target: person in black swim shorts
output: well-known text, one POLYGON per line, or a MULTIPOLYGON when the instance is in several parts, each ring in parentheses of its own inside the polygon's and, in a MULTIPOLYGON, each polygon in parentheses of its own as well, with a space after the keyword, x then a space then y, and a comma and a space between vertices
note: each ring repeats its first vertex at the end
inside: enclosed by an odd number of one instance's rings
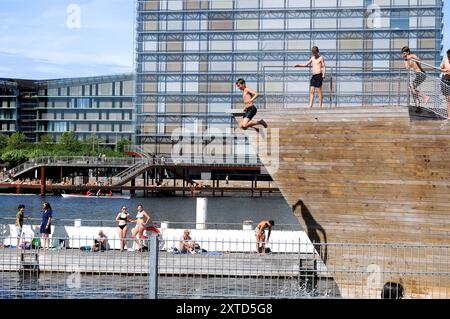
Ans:
POLYGON ((312 49, 312 56, 310 60, 305 64, 297 64, 293 67, 305 67, 312 66, 312 77, 310 83, 310 99, 309 108, 312 108, 314 104, 314 99, 316 91, 319 96, 319 106, 322 107, 323 105, 323 93, 322 88, 323 82, 326 78, 326 66, 324 58, 319 54, 319 49, 316 45, 312 49))
POLYGON ((404 61, 405 68, 409 70, 414 71, 415 76, 410 85, 410 91, 416 106, 416 112, 419 113, 421 112, 421 102, 419 98, 422 98, 424 104, 428 103, 430 99, 430 96, 425 95, 417 88, 424 83, 427 77, 425 72, 421 65, 420 60, 418 56, 412 53, 409 47, 406 46, 402 48, 402 54, 404 61))
MULTIPOLYGON (((260 95, 255 91, 247 87, 245 80, 241 79, 237 79, 236 85, 243 93, 243 99, 245 106, 243 110, 244 114, 243 118, 240 123, 240 127, 245 130, 249 128, 257 125, 261 125, 265 128, 267 128, 267 123, 262 119, 257 121, 253 119, 257 113, 257 109, 253 102, 260 95)), ((259 129, 255 128, 257 131, 259 129)))

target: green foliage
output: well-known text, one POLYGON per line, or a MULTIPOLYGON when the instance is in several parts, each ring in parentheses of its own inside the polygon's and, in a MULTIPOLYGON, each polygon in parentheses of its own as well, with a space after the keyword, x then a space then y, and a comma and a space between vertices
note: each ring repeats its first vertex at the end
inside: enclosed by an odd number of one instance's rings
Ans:
POLYGON ((0 133, 0 151, 1 151, 7 147, 8 143, 8 137, 5 135, 0 133))
POLYGON ((67 152, 67 155, 71 155, 75 156, 80 154, 82 150, 82 142, 80 142, 77 138, 76 134, 73 132, 64 132, 61 137, 60 143, 57 146, 57 151, 63 151, 67 152))
POLYGON ((17 132, 8 137, 0 133, 0 162, 6 164, 10 167, 14 167, 30 159, 48 156, 97 156, 104 153, 107 157, 122 157, 127 156, 124 151, 125 145, 131 144, 130 141, 122 139, 115 146, 115 148, 102 146, 103 141, 95 135, 93 135, 84 141, 79 141, 75 132, 64 132, 59 143, 56 143, 51 135, 45 135, 41 136, 38 142, 34 144, 27 143, 25 135, 21 132, 17 132))
POLYGON ((116 147, 116 151, 120 153, 124 153, 125 152, 125 148, 127 145, 131 145, 131 142, 129 140, 125 139, 122 139, 118 141, 116 147))
POLYGON ((22 150, 28 147, 29 146, 26 140, 26 135, 22 132, 14 132, 9 138, 7 142, 7 150, 11 151, 14 150, 22 150))
POLYGON ((5 152, 4 152, 1 157, 2 162, 6 164, 11 168, 16 166, 22 163, 27 161, 29 159, 27 150, 10 150, 5 152))

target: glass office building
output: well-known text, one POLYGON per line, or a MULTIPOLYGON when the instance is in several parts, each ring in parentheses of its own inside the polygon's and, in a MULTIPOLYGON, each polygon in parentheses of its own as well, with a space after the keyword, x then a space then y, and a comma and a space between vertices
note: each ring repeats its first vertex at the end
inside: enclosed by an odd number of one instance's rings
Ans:
POLYGON ((134 110, 134 75, 130 74, 107 76, 40 81, 36 82, 37 94, 37 116, 36 120, 37 124, 36 131, 37 141, 41 135, 51 135, 57 142, 63 133, 69 131, 75 132, 80 140, 85 140, 90 138, 94 135, 99 138, 104 145, 113 145, 123 138, 134 142, 135 125, 134 110))
MULTIPOLYGON (((307 61, 310 57, 311 46, 318 46, 330 66, 334 68, 336 79, 345 67, 361 71, 365 75, 355 80, 342 77, 335 89, 342 105, 359 94, 367 93, 374 87, 365 85, 374 69, 382 69, 396 71, 404 65, 399 51, 406 44, 427 63, 437 65, 441 62, 443 9, 443 1, 437 0, 169 0, 137 0, 137 63, 136 67, 137 119, 137 142, 141 144, 150 152, 169 153, 174 140, 169 137, 177 127, 201 135, 206 129, 232 127, 235 122, 225 113, 226 109, 242 107, 241 94, 237 92, 234 83, 239 78, 245 78, 249 86, 266 93, 286 90, 275 81, 267 83, 264 73, 266 67, 278 67, 271 70, 284 77, 285 66, 307 61), (348 101, 343 100, 347 95, 348 101)), ((303 82, 295 81, 291 83, 295 90, 307 93, 309 85, 308 74, 303 82)), ((300 104, 308 105, 304 97, 300 104)), ((238 145, 242 145, 243 141, 234 141, 238 145)))

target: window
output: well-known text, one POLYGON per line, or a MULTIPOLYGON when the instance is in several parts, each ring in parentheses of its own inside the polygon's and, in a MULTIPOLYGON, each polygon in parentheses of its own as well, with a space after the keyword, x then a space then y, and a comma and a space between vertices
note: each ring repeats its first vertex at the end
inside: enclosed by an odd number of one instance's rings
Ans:
POLYGON ((397 12, 393 11, 391 17, 391 28, 398 29, 408 29, 409 27, 409 12, 407 11, 399 11, 397 12))

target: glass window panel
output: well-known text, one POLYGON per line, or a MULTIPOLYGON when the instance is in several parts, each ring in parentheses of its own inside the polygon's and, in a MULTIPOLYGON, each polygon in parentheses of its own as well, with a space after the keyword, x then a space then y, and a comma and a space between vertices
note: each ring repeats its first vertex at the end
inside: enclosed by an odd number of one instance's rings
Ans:
POLYGON ((232 49, 232 41, 210 41, 210 50, 215 51, 231 51, 232 49))
POLYGON ((189 72, 198 72, 199 70, 199 62, 197 61, 185 61, 184 64, 184 71, 189 72))
POLYGON ((307 19, 288 19, 287 22, 287 28, 290 29, 310 29, 310 24, 311 20, 309 18, 307 19))
POLYGON ((284 19, 262 19, 262 21, 261 25, 262 29, 284 29, 284 19))
POLYGON ((239 8, 258 8, 259 6, 259 0, 236 0, 236 7, 239 8))
POLYGON ((314 5, 317 9, 318 7, 325 8, 330 8, 337 7, 337 0, 314 0, 314 5))
POLYGON ((250 50, 250 51, 254 50, 258 50, 258 41, 256 40, 237 40, 236 43, 236 47, 235 45, 236 50, 250 50))
POLYGON ((198 51, 200 47, 200 41, 185 41, 184 44, 184 50, 187 51, 198 51))
POLYGON ((144 51, 156 51, 157 49, 157 42, 155 41, 145 41, 144 44, 144 51))
POLYGON ((182 83, 180 82, 167 82, 167 92, 174 92, 178 93, 181 92, 181 87, 182 83))
POLYGON ((335 19, 312 19, 314 28, 323 29, 333 29, 337 27, 337 20, 335 19))
POLYGON ((262 8, 284 8, 284 1, 282 0, 262 0, 262 8))
POLYGON ((242 30, 257 30, 259 26, 259 21, 254 19, 250 19, 248 20, 237 20, 236 23, 236 28, 242 30))
POLYGON ((214 113, 223 113, 228 109, 230 108, 230 104, 228 103, 222 103, 213 102, 209 103, 209 112, 214 113))
POLYGON ((232 9, 233 7, 233 0, 211 0, 211 1, 210 5, 212 9, 232 9))
POLYGON ((226 62, 219 61, 215 61, 210 63, 210 70, 213 71, 231 71, 232 69, 232 62, 224 61, 226 62))
POLYGON ((199 86, 198 82, 185 82, 184 85, 184 91, 187 92, 198 92, 199 90, 199 86))

